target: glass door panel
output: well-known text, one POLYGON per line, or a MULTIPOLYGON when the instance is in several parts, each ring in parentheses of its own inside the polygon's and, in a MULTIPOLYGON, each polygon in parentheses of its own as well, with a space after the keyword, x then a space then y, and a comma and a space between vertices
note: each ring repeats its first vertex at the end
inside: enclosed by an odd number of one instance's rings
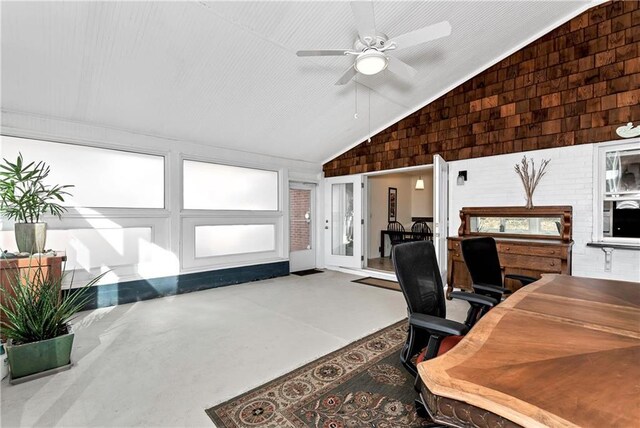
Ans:
POLYGON ((346 256, 353 256, 353 250, 354 246, 353 237, 353 183, 338 183, 331 186, 332 201, 331 216, 332 235, 331 244, 331 250, 333 255, 346 256))
POLYGON ((362 268, 362 175, 339 177, 326 179, 325 196, 325 257, 327 265, 357 268, 362 268))
POLYGON ((290 188, 290 251, 312 250, 311 233, 311 190, 305 189, 290 188))
POLYGON ((316 267, 316 258, 314 232, 314 228, 315 216, 314 212, 315 200, 315 184, 290 182, 289 189, 289 227, 290 271, 295 272, 303 270, 312 269, 316 267))

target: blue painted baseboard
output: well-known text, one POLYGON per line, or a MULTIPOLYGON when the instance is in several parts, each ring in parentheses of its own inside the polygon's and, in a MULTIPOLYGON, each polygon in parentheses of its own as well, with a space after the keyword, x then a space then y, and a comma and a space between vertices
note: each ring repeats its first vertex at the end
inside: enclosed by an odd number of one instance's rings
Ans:
POLYGON ((100 285, 91 287, 87 291, 89 299, 84 308, 85 310, 111 306, 179 294, 266 279, 289 275, 289 261, 271 263, 184 274, 173 276, 100 285))

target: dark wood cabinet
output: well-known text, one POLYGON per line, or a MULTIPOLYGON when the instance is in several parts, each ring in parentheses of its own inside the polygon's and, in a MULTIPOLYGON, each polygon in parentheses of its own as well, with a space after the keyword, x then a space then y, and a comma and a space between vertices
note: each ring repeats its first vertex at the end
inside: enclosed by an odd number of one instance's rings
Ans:
MULTIPOLYGON (((6 293, 13 294, 13 289, 20 279, 21 284, 28 275, 32 281, 38 270, 42 270, 42 275, 60 278, 63 274, 64 263, 66 260, 66 256, 64 252, 60 252, 54 256, 33 256, 24 258, 4 259, 0 259, 0 286, 6 293)), ((0 293, 0 302, 4 305, 6 301, 5 293, 0 293)), ((4 322, 6 321, 3 313, 0 319, 4 322)))
MULTIPOLYGON (((491 236, 495 238, 503 274, 518 274, 540 278, 543 273, 552 273, 571 274, 572 230, 572 208, 563 206, 527 208, 516 207, 488 207, 464 208, 460 211, 461 221, 458 237, 448 237, 448 254, 447 295, 455 288, 472 291, 470 275, 463 258, 460 246, 460 241, 476 236, 491 236), (508 226, 510 221, 521 228, 517 230, 509 230, 508 226), (487 224, 495 226, 493 231, 487 224)), ((520 287, 520 282, 506 279, 505 287, 515 291, 520 287)))

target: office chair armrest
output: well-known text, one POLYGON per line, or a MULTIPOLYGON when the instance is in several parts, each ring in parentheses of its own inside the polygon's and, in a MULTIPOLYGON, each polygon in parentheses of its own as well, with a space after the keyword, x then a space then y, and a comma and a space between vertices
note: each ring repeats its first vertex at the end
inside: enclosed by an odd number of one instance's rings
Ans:
POLYGON ((463 292, 459 291, 455 291, 450 293, 450 298, 464 300, 472 304, 477 304, 491 308, 498 305, 499 301, 491 297, 474 293, 463 292))
POLYGON ((421 329, 426 330, 433 334, 440 336, 445 336, 456 335, 460 336, 465 335, 470 328, 461 323, 454 321, 438 317, 425 314, 414 313, 409 316, 409 322, 411 325, 421 329))
POLYGON ((477 283, 473 283, 472 286, 475 290, 476 289, 487 292, 503 294, 509 294, 513 293, 509 289, 502 287, 491 285, 477 283))
POLYGON ((505 275, 505 278, 517 280, 518 281, 524 286, 534 282, 538 280, 537 279, 532 277, 522 275, 512 274, 509 274, 505 275))

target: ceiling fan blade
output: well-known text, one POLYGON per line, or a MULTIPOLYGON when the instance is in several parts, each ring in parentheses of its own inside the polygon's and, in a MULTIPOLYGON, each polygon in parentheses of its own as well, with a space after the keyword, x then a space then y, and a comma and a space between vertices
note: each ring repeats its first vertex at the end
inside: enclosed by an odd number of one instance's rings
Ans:
POLYGON ((353 66, 352 66, 345 72, 335 84, 336 85, 344 85, 346 84, 353 79, 353 78, 357 73, 357 72, 353 66))
POLYGON ((447 36, 451 34, 451 26, 448 21, 442 21, 442 22, 419 29, 396 37, 390 41, 393 42, 397 45, 396 50, 408 48, 414 46, 447 36))
POLYGON ((360 40, 364 42, 366 36, 374 40, 376 35, 375 22, 374 18, 373 3, 370 1, 354 1, 350 3, 353 13, 360 40))
POLYGON ((388 64, 387 69, 388 70, 399 76, 407 79, 411 79, 417 74, 417 70, 400 60, 392 56, 388 56, 389 60, 388 64))
POLYGON ((300 50, 296 52, 296 55, 300 57, 317 56, 344 56, 348 50, 300 50))

